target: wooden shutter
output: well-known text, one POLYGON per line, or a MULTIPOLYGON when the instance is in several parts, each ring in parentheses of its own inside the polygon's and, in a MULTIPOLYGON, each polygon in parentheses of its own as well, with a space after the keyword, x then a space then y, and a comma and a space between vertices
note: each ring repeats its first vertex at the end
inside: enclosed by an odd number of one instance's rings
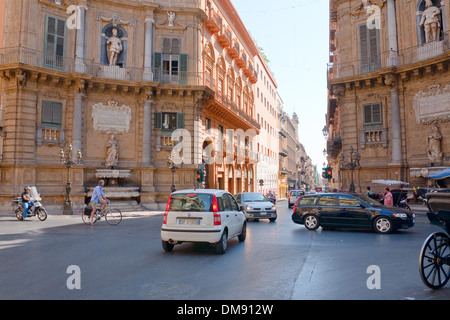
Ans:
POLYGON ((177 129, 183 129, 185 128, 184 121, 184 113, 177 113, 177 129))
POLYGON ((379 30, 375 27, 371 29, 367 28, 366 22, 363 24, 359 25, 359 35, 360 57, 360 73, 364 73, 371 72, 380 68, 381 66, 381 58, 380 47, 379 30))
POLYGON ((181 84, 187 84, 188 76, 188 55, 186 54, 180 54, 179 69, 180 73, 179 82, 181 84))
POLYGON ((154 115, 154 129, 157 130, 161 130, 162 128, 162 113, 160 112, 155 112, 154 115))

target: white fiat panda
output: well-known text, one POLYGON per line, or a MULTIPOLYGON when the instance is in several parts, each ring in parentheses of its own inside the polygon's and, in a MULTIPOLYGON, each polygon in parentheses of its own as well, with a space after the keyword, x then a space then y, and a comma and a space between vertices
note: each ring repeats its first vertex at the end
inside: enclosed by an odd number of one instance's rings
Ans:
POLYGON ((227 243, 229 239, 237 236, 240 242, 245 241, 246 235, 246 220, 242 211, 238 206, 233 196, 228 192, 223 190, 209 189, 190 189, 173 192, 170 196, 167 203, 161 230, 162 247, 167 252, 172 251, 175 244, 180 244, 184 242, 205 242, 215 245, 217 253, 225 253, 227 249, 227 243))

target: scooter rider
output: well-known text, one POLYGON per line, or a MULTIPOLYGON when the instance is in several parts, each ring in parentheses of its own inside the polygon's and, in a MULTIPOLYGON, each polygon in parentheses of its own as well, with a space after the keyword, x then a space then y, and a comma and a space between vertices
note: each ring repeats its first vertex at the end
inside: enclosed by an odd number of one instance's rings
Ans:
POLYGON ((33 205, 33 203, 31 199, 30 191, 30 187, 28 186, 27 185, 24 189, 24 191, 22 194, 22 205, 24 209, 23 216, 23 218, 26 218, 28 213, 29 207, 30 209, 33 205))

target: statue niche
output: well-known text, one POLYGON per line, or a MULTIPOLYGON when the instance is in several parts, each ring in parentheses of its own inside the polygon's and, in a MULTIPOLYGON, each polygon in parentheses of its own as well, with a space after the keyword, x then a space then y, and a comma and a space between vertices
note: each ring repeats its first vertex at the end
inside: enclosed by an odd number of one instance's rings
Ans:
POLYGON ((102 31, 101 46, 101 64, 104 65, 126 67, 127 43, 127 34, 124 28, 119 24, 114 25, 111 23, 104 27, 102 31))
POLYGON ((419 44, 422 45, 435 41, 439 41, 443 33, 443 18, 440 6, 440 0, 419 0, 417 7, 417 20, 418 34, 419 44))

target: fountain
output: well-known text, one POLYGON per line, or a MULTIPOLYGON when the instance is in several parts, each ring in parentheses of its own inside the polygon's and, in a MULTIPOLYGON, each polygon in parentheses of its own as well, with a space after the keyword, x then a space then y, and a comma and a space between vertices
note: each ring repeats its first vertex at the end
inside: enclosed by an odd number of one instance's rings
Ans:
MULTIPOLYGON (((143 208, 136 202, 140 195, 139 187, 131 186, 124 186, 125 180, 131 176, 131 170, 125 169, 117 169, 119 151, 119 147, 116 139, 114 133, 110 133, 110 137, 106 145, 106 155, 105 164, 106 168, 102 169, 97 169, 95 174, 96 178, 105 180, 105 186, 103 190, 106 197, 111 200, 112 205, 116 207, 121 207, 124 209, 138 210, 143 208)), ((87 196, 91 198, 94 187, 89 188, 87 196)))

